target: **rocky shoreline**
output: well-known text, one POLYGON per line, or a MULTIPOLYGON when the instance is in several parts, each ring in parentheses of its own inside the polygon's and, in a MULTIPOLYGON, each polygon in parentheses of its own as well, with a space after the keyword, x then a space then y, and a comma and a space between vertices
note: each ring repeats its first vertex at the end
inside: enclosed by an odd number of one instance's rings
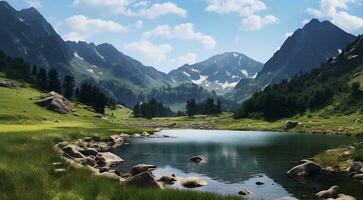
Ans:
MULTIPOLYGON (((123 145, 127 139, 144 137, 145 138, 153 138, 157 137, 166 138, 171 137, 164 135, 158 136, 143 132, 145 133, 132 135, 124 134, 114 135, 110 136, 106 139, 102 139, 98 136, 86 137, 70 142, 60 142, 53 147, 62 157, 62 158, 72 166, 78 168, 85 168, 90 170, 94 175, 99 176, 106 177, 119 182, 122 184, 139 187, 143 187, 163 189, 168 185, 171 185, 178 181, 183 186, 187 188, 192 188, 204 186, 208 183, 197 177, 176 177, 174 174, 170 175, 165 175, 158 179, 151 173, 158 166, 146 164, 139 164, 133 167, 128 172, 119 171, 118 166, 121 165, 124 160, 120 157, 110 152, 110 149, 123 145)), ((61 174, 66 172, 66 169, 62 168, 60 163, 51 163, 56 168, 52 171, 57 174, 61 174)))

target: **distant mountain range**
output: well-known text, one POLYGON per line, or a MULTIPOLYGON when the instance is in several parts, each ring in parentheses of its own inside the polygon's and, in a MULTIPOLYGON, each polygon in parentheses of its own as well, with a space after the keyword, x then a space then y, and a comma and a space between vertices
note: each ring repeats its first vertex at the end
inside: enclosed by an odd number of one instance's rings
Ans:
POLYGON ((353 41, 356 37, 344 31, 330 22, 326 21, 321 22, 317 19, 313 19, 302 28, 294 32, 293 35, 288 38, 277 52, 267 61, 262 70, 255 79, 245 80, 240 81, 232 92, 228 94, 228 98, 241 101, 249 97, 254 93, 273 83, 277 83, 284 79, 289 79, 298 74, 306 72, 318 67, 332 57, 337 56, 346 45, 353 41))
POLYGON ((192 82, 205 88, 210 91, 214 91, 218 94, 224 94, 228 92, 236 86, 241 79, 252 78, 256 77, 258 72, 263 68, 263 64, 252 59, 243 54, 235 52, 228 52, 218 55, 214 56, 202 62, 191 65, 186 64, 179 68, 170 72, 169 75, 173 81, 178 82, 192 82))
POLYGON ((237 52, 229 52, 217 55, 196 64, 187 64, 166 74, 149 66, 145 66, 140 62, 120 52, 113 46, 107 43, 98 45, 93 43, 64 41, 36 9, 31 8, 18 11, 13 8, 5 1, 0 1, 0 50, 9 56, 23 58, 26 62, 49 69, 54 68, 63 76, 67 74, 73 75, 78 82, 87 81, 98 85, 117 100, 130 106, 134 105, 138 101, 143 101, 155 96, 162 97, 168 97, 168 103, 173 104, 173 100, 177 104, 182 104, 170 96, 186 94, 191 95, 180 99, 197 97, 200 101, 208 97, 222 95, 231 101, 240 102, 246 99, 256 92, 262 90, 267 86, 285 79, 289 79, 299 73, 307 72, 318 67, 329 58, 336 56, 349 43, 355 39, 355 37, 327 21, 321 21, 314 19, 287 39, 281 47, 265 65, 237 52), (195 86, 183 84, 192 82, 195 86))

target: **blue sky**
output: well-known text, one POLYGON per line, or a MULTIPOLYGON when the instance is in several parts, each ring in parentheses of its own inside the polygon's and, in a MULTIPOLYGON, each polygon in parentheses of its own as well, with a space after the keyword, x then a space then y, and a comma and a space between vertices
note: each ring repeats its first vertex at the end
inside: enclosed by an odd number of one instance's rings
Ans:
POLYGON ((261 62, 267 61, 290 34, 312 18, 331 21, 345 30, 356 35, 363 33, 363 0, 357 0, 164 0, 54 0, 8 0, 17 10, 31 6, 36 7, 65 40, 81 40, 98 44, 106 42, 114 45, 122 52, 135 58, 147 65, 153 66, 159 70, 167 72, 180 66, 185 63, 196 63, 216 54, 233 51, 243 53, 261 62))

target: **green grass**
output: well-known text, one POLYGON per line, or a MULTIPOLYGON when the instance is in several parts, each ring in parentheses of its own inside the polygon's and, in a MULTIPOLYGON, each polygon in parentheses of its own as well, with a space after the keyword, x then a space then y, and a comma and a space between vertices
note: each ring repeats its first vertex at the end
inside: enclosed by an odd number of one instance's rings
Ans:
MULTIPOLYGON (((53 149, 53 145, 62 140, 70 141, 85 136, 97 134, 103 137, 117 133, 139 133, 145 130, 152 132, 153 128, 145 127, 132 117, 129 109, 107 110, 107 115, 101 119, 95 117, 95 113, 90 112, 82 105, 73 105, 80 117, 71 114, 63 115, 52 112, 38 106, 34 102, 44 94, 22 83, 16 82, 20 87, 13 89, 0 88, 0 195, 0 199, 8 200, 28 199, 45 200, 54 199, 58 200, 89 199, 105 200, 110 199, 131 199, 159 200, 168 199, 178 200, 191 199, 240 199, 239 197, 215 195, 217 194, 174 190, 158 190, 130 188, 108 179, 92 175, 88 170, 72 168, 60 158, 53 149), (53 173, 52 162, 62 162, 67 171, 64 175, 59 176, 53 173)), ((0 73, 0 80, 5 79, 0 73)))

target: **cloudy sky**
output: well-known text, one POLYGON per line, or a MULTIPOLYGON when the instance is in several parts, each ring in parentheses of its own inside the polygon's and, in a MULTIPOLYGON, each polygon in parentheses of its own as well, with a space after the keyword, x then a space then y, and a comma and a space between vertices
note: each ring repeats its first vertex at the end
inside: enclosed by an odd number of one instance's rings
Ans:
POLYGON ((106 42, 114 45, 122 52, 139 60, 146 65, 150 65, 162 71, 167 72, 186 63, 194 63, 205 59, 215 54, 232 51, 241 52, 261 62, 267 61, 280 46, 286 38, 312 18, 318 18, 324 20, 329 20, 345 30, 356 35, 363 33, 363 0, 164 0, 29 0, 8 0, 15 8, 20 9, 32 6, 38 9, 64 39, 68 40, 93 42, 97 44, 106 42))

